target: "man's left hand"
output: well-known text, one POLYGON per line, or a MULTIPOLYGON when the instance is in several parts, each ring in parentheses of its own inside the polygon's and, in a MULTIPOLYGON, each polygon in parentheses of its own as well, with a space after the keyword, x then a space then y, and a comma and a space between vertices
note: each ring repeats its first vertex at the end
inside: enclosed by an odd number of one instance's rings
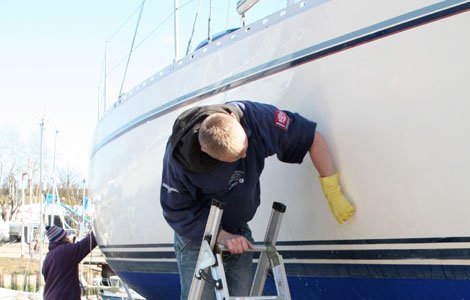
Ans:
POLYGON ((226 248, 231 254, 240 254, 248 250, 253 250, 253 246, 250 241, 249 241, 244 237, 240 235, 237 235, 229 233, 222 229, 221 229, 218 236, 217 241, 219 243, 223 244, 226 248))

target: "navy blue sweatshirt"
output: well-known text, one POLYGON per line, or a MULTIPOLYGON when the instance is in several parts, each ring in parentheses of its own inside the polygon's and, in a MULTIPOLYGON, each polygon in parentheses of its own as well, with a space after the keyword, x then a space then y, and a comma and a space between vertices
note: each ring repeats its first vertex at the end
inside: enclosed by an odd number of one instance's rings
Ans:
POLYGON ((78 264, 98 245, 92 232, 88 236, 76 243, 65 242, 63 239, 58 242, 53 242, 49 244, 49 250, 44 261, 42 272, 45 280, 44 299, 49 300, 69 299, 71 300, 80 299, 80 285, 78 275, 78 264))
MULTIPOLYGON (((192 167, 177 157, 192 155, 183 153, 176 155, 171 152, 178 148, 171 144, 180 142, 170 137, 168 142, 163 162, 162 184, 160 198, 164 216, 171 227, 179 234, 194 241, 201 241, 210 208, 212 198, 225 202, 224 214, 222 218, 221 227, 228 232, 236 234, 241 227, 252 219, 260 203, 260 186, 259 179, 263 170, 265 159, 270 156, 276 154, 279 160, 288 163, 301 163, 313 142, 316 127, 316 123, 308 120, 296 113, 282 111, 271 105, 246 101, 228 102, 224 107, 234 107, 240 121, 248 137, 248 146, 246 157, 232 163, 217 161, 216 166, 205 172, 190 169, 192 167)), ((189 136, 179 138, 182 133, 173 131, 172 136, 178 135, 179 139, 185 139, 189 136)), ((192 151, 201 151, 199 144, 192 151)), ((192 135, 197 137, 197 130, 193 130, 192 135)), ((174 128, 179 128, 176 122, 174 128)), ((203 119, 198 121, 199 125, 203 119)))

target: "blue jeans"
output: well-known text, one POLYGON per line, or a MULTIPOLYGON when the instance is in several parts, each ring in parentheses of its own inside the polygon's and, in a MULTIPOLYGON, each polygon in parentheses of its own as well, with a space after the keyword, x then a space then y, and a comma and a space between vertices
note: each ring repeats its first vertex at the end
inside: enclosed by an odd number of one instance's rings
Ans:
MULTIPOLYGON (((235 254, 223 253, 223 259, 227 282, 229 289, 230 296, 248 296, 251 286, 253 274, 252 273, 252 264, 253 257, 252 252, 245 252, 241 254, 235 254)), ((200 242, 194 242, 186 238, 179 235, 175 232, 174 239, 174 245, 178 266, 180 276, 181 292, 181 300, 187 300, 193 277, 200 248, 200 242)), ((215 296, 213 281, 205 282, 202 299, 216 299, 215 296)), ((251 231, 246 224, 238 234, 243 236, 253 243, 251 231)), ((208 277, 211 277, 209 270, 208 277)))

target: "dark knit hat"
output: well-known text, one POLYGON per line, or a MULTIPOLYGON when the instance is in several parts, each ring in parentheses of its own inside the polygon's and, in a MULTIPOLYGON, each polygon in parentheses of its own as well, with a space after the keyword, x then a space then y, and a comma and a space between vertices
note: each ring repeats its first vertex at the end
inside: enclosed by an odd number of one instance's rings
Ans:
POLYGON ((54 226, 46 226, 46 235, 48 238, 50 242, 57 242, 63 239, 66 235, 66 233, 64 229, 60 227, 56 226, 52 225, 54 226))

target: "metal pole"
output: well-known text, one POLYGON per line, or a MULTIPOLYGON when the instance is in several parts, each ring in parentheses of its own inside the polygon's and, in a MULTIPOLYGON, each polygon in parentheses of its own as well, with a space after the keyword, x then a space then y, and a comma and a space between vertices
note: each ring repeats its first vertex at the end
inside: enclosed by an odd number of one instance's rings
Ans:
POLYGON ((31 205, 33 202, 32 203, 33 186, 32 179, 33 181, 33 171, 32 162, 30 158, 29 165, 29 172, 28 176, 29 182, 29 204, 31 205))
POLYGON ((106 111, 107 97, 107 74, 108 56, 108 51, 109 51, 108 47, 108 43, 106 40, 105 47, 104 68, 104 80, 103 99, 103 115, 106 111))
POLYGON ((27 173, 22 172, 22 189, 21 208, 21 224, 22 222, 21 229, 21 256, 23 259, 24 255, 24 245, 25 241, 24 232, 24 210, 25 192, 25 182, 24 178, 27 173))
POLYGON ((42 272, 43 261, 42 257, 43 253, 43 235, 44 237, 43 230, 43 201, 42 180, 43 158, 43 143, 44 123, 44 119, 42 119, 40 125, 40 165, 39 188, 39 192, 40 210, 40 214, 39 235, 38 237, 40 241, 39 266, 39 272, 41 273, 39 277, 39 289, 41 289, 43 285, 43 280, 41 270, 42 272))
POLYGON ((55 174, 56 154, 56 150, 57 140, 58 130, 56 130, 54 146, 53 166, 52 173, 53 180, 52 189, 52 194, 51 213, 51 218, 49 221, 49 225, 55 225, 55 221, 54 223, 55 217, 54 209, 55 205, 55 198, 57 194, 58 197, 58 193, 56 194, 56 179, 55 174))
POLYGON ((174 40, 175 54, 174 61, 178 60, 179 56, 180 56, 179 53, 179 0, 175 0, 174 3, 174 40))
POLYGON ((82 237, 82 233, 84 232, 85 224, 84 225, 85 213, 85 179, 83 179, 82 196, 82 212, 80 228, 79 237, 82 237))

